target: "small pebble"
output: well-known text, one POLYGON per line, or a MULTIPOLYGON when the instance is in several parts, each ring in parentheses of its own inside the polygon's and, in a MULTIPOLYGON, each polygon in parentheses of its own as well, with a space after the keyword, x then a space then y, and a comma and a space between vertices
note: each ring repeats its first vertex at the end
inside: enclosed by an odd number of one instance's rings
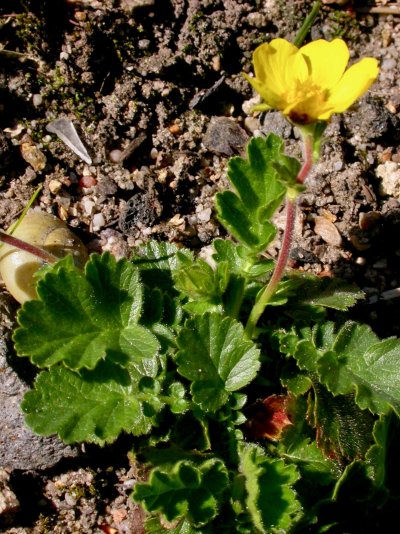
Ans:
POLYGON ((21 154, 24 160, 33 168, 35 172, 40 172, 45 168, 47 160, 43 152, 38 148, 31 142, 22 142, 20 148, 21 154))
POLYGON ((400 199, 400 164, 392 161, 386 161, 386 162, 378 166, 376 170, 376 174, 380 179, 381 177, 380 192, 381 195, 386 195, 393 196, 400 199))
POLYGON ((43 99, 41 95, 39 94, 33 94, 32 98, 32 102, 35 107, 37 107, 41 105, 43 101, 43 99))
POLYGON ((95 202, 94 201, 89 199, 89 198, 84 197, 81 202, 82 207, 84 215, 89 216, 91 215, 95 206, 95 202))
POLYGON ((59 180, 55 179, 54 179, 49 182, 49 189, 52 194, 57 194, 60 190, 62 186, 62 184, 59 180))
POLYGON ((249 116, 244 119, 244 126, 246 130, 250 133, 254 133, 256 130, 260 128, 260 123, 258 119, 254 117, 250 116, 249 116))
POLYGON ((342 239, 340 234, 338 230, 335 225, 324 217, 318 216, 314 218, 315 227, 314 225, 314 232, 318 235, 327 243, 332 246, 340 247, 342 243, 342 239))
POLYGON ((96 231, 103 227, 105 224, 105 219, 102 213, 97 213, 92 217, 93 230, 96 231))
POLYGON ((76 11, 74 14, 75 19, 80 22, 86 21, 87 15, 85 11, 76 11))
POLYGON ((79 182, 80 187, 85 188, 89 188, 93 187, 97 184, 97 180, 92 176, 86 175, 88 176, 82 176, 79 182))
POLYGON ((110 151, 109 156, 110 161, 114 163, 120 163, 122 155, 122 151, 118 149, 113 149, 115 150, 110 151))
POLYGON ((247 17, 248 24, 251 26, 259 29, 266 25, 266 21, 265 16, 258 12, 252 12, 254 13, 250 13, 247 17))
POLYGON ((333 166, 335 171, 339 171, 343 169, 343 161, 338 161, 336 162, 335 162, 333 166))
POLYGON ((179 125, 179 124, 174 123, 176 124, 173 124, 168 128, 171 134, 174 135, 179 135, 181 133, 181 129, 179 125))
POLYGON ((146 50, 150 47, 151 41, 148 39, 140 39, 138 42, 138 48, 141 50, 146 50))
POLYGON ((212 211, 211 208, 205 208, 207 209, 202 209, 202 210, 196 213, 197 217, 200 222, 207 222, 210 220, 212 211))
POLYGON ((221 68, 221 59, 219 55, 217 55, 212 58, 212 62, 211 64, 214 71, 219 72, 221 68))

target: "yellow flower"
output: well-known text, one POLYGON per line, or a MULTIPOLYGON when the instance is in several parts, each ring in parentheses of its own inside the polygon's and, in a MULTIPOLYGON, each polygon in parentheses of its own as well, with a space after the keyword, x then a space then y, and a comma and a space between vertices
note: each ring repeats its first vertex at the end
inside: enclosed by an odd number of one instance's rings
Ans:
POLYGON ((255 78, 244 75, 265 102, 254 108, 263 111, 271 109, 278 109, 293 122, 299 124, 306 124, 329 120, 333 113, 342 112, 352 105, 357 99, 365 93, 376 79, 379 73, 378 62, 373 58, 365 58, 345 70, 349 59, 349 53, 346 43, 338 38, 330 42, 323 40, 316 40, 299 49, 288 41, 279 38, 259 46, 254 52, 253 57, 255 78))

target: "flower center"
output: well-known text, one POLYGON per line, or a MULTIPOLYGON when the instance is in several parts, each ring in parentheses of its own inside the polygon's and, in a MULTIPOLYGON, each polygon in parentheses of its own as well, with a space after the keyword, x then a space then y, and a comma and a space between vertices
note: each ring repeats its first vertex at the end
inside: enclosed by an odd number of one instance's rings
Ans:
POLYGON ((288 106, 290 106, 289 117, 293 122, 300 124, 306 124, 313 122, 326 102, 329 96, 329 89, 323 89, 310 78, 305 81, 295 80, 292 86, 286 96, 288 106))
POLYGON ((308 79, 305 81, 295 80, 295 85, 291 88, 289 101, 296 102, 303 102, 310 99, 320 102, 325 102, 328 96, 328 90, 322 88, 310 79, 308 79))

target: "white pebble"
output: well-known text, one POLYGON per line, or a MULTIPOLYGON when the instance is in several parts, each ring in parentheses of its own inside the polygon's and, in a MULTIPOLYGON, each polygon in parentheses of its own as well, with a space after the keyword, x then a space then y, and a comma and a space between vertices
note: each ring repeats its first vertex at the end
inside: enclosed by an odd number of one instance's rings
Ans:
POLYGON ((200 222, 207 222, 210 220, 212 211, 211 208, 206 208, 196 213, 197 217, 200 222))
POLYGON ((379 165, 376 170, 376 175, 382 180, 380 186, 380 194, 384 196, 385 195, 393 196, 396 198, 400 198, 400 164, 392 161, 388 161, 383 164, 379 165))
POLYGON ((43 101, 43 99, 41 95, 39 94, 33 94, 32 98, 32 102, 35 107, 37 107, 41 105, 43 101))
POLYGON ((88 216, 91 215, 95 206, 95 202, 86 197, 84 197, 81 202, 82 207, 84 214, 84 215, 88 216))
POLYGON ((93 230, 96 231, 98 230, 105 225, 105 219, 102 213, 98 213, 94 215, 92 221, 93 226, 93 230))

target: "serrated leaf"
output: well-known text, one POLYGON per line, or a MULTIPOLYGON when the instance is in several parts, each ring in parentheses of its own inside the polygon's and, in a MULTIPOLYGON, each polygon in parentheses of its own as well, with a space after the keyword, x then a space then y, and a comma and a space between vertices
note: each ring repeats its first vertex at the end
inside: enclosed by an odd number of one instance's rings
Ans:
POLYGON ((358 458, 363 458, 371 444, 371 437, 374 420, 370 412, 366 410, 362 410, 355 404, 353 395, 341 396, 343 395, 334 396, 322 386, 316 385, 314 389, 314 400, 312 406, 311 420, 316 429, 318 446, 324 451, 327 457, 334 458, 341 462, 358 458))
POLYGON ((281 281, 278 285, 271 304, 278 305, 285 304, 289 299, 289 306, 298 307, 302 310, 306 307, 311 308, 312 306, 340 310, 345 311, 356 304, 357 300, 364 298, 364 293, 355 287, 336 279, 321 278, 311 275, 305 275, 291 274, 288 278, 281 281))
POLYGON ((291 345, 289 351, 296 359, 300 367, 318 375, 320 380, 334 395, 355 393, 355 401, 361 409, 368 409, 373 413, 387 413, 391 406, 396 410, 400 410, 400 368, 398 364, 400 356, 400 339, 390 338, 381 341, 373 332, 369 326, 349 321, 336 332, 334 324, 330 323, 315 326, 313 329, 305 328, 300 331, 300 339, 298 343, 285 340, 286 350, 291 345))
POLYGON ((331 279, 327 278, 323 279, 315 277, 307 277, 301 286, 299 302, 344 311, 355 305, 357 301, 365 297, 364 293, 355 286, 345 283, 337 279, 331 279))
POLYGON ((346 467, 342 475, 336 484, 331 498, 319 503, 318 510, 318 517, 315 518, 313 532, 324 533, 344 533, 391 532, 393 523, 384 519, 386 514, 381 497, 373 487, 371 480, 367 476, 365 463, 355 461, 346 467))
POLYGON ((307 403, 305 398, 301 397, 291 402, 291 409, 290 413, 292 422, 291 426, 286 427, 277 446, 277 450, 282 458, 289 462, 294 463, 299 469, 304 480, 309 480, 313 485, 324 486, 338 478, 340 471, 338 464, 334 462, 332 458, 327 457, 317 445, 315 440, 311 439, 311 429, 307 422, 307 403))
POLYGON ((178 292, 175 288, 172 277, 173 272, 193 261, 193 254, 186 249, 178 249, 175 245, 164 242, 150 241, 138 249, 131 261, 140 271, 141 278, 144 288, 144 310, 141 319, 141 323, 147 325, 153 329, 153 324, 157 324, 158 316, 163 324, 173 326, 179 324, 182 318, 182 309, 178 292))
POLYGON ((226 262, 228 263, 230 272, 236 274, 244 275, 247 277, 257 277, 271 273, 274 267, 275 263, 273 260, 261 260, 247 248, 241 245, 236 244, 229 240, 216 239, 213 243, 213 246, 216 252, 213 254, 213 258, 217 263, 226 262))
POLYGON ((38 434, 49 435, 57 433, 65 443, 84 442, 93 442, 101 445, 115 440, 123 431, 137 435, 148 433, 154 423, 154 417, 163 405, 151 391, 141 391, 141 380, 147 377, 151 379, 156 374, 157 368, 155 362, 144 363, 136 368, 132 366, 129 371, 116 365, 101 361, 94 370, 82 370, 79 375, 63 366, 56 366, 39 374, 36 380, 34 389, 26 393, 21 407, 26 415, 27 424, 38 434))
POLYGON ((216 516, 218 508, 218 497, 225 489, 228 482, 228 473, 222 461, 215 459, 209 459, 198 465, 186 460, 178 461, 169 472, 156 468, 151 472, 148 482, 136 484, 133 494, 133 499, 140 504, 149 512, 159 512, 170 522, 180 518, 185 518, 194 526, 198 527, 207 524, 216 516))
POLYGON ((377 487, 384 487, 389 491, 391 496, 399 496, 400 492, 398 481, 398 477, 400 470, 400 462, 398 446, 400 442, 400 418, 392 411, 387 414, 382 416, 376 421, 373 433, 375 444, 371 447, 366 456, 366 463, 368 467, 368 472, 377 487))
POLYGON ((288 531, 299 517, 301 512, 301 505, 296 496, 293 486, 299 478, 299 474, 295 465, 286 465, 284 461, 268 457, 260 446, 253 444, 245 444, 241 446, 239 468, 245 479, 245 485, 247 493, 246 503, 248 511, 257 530, 263 533, 268 533, 280 529, 288 531))
POLYGON ((231 393, 242 388, 252 381, 256 375, 260 365, 259 360, 259 352, 254 343, 244 338, 244 330, 242 325, 234 319, 224 318, 217 314, 207 314, 203 316, 194 318, 187 321, 177 339, 179 350, 176 356, 179 374, 192 381, 191 391, 195 402, 206 412, 214 412, 225 405, 231 393))
POLYGON ((203 420, 194 417, 193 412, 189 412, 181 417, 175 423, 171 433, 170 440, 184 449, 190 449, 198 451, 203 451, 211 449, 211 444, 207 422, 203 420))
POLYGON ((201 529, 193 527, 187 520, 181 520, 168 525, 167 528, 161 525, 159 517, 149 517, 145 522, 145 530, 146 534, 203 534, 210 533, 210 530, 201 529))
POLYGON ((283 154, 283 142, 277 135, 271 134, 264 138, 253 138, 248 145, 247 150, 248 160, 238 157, 231 158, 228 167, 228 178, 236 192, 227 191, 216 194, 216 207, 219 219, 232 235, 255 253, 263 251, 274 238, 276 234, 276 228, 269 220, 284 198, 286 191, 286 187, 280 180, 274 164, 283 165, 287 174, 299 167, 299 163, 283 154))
POLYGON ((224 292, 229 280, 229 267, 227 262, 222 262, 218 264, 215 270, 204 260, 200 259, 191 262, 177 270, 173 273, 173 277, 176 289, 193 300, 201 299, 212 304, 220 304, 224 292))
POLYGON ((265 250, 269 244, 274 240, 277 231, 274 225, 265 219, 261 224, 254 215, 254 211, 251 215, 248 210, 239 198, 232 191, 225 191, 216 195, 216 207, 220 221, 234 237, 251 249, 255 253, 259 253, 265 250))
POLYGON ((28 356, 32 362, 39 367, 47 367, 63 362, 67 367, 77 370, 83 368, 93 369, 99 361, 107 357, 122 365, 138 360, 155 356, 159 348, 159 344, 155 336, 148 330, 137 324, 140 316, 142 304, 142 291, 138 270, 125 260, 116 261, 109 253, 102 256, 92 255, 86 266, 85 273, 64 265, 56 265, 54 271, 48 271, 38 284, 37 291, 40 300, 28 301, 21 309, 18 315, 19 326, 13 336, 17 353, 21 356, 28 356))
POLYGON ((159 242, 151 240, 137 250, 131 261, 141 269, 146 270, 162 271, 171 272, 179 268, 184 260, 191 261, 193 260, 193 254, 189 250, 180 248, 173 244, 166 242, 159 242))

